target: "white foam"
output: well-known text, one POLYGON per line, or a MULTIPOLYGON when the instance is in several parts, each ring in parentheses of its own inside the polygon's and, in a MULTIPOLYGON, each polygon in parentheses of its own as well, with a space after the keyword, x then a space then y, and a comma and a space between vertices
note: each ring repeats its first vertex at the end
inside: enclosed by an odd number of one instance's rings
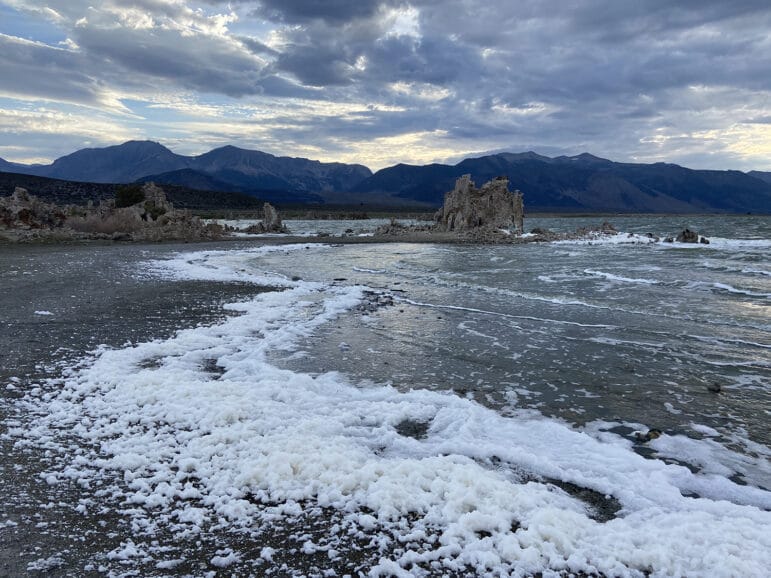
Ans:
POLYGON ((171 258, 160 261, 150 261, 141 265, 146 275, 176 280, 199 280, 229 282, 245 282, 264 285, 282 287, 296 285, 284 275, 249 266, 251 261, 268 254, 283 253, 290 254, 297 251, 308 250, 322 251, 329 248, 329 245, 311 244, 289 244, 285 245, 262 246, 240 250, 210 250, 175 254, 171 258))
MULTIPOLYGON (((771 462, 766 454, 755 458, 739 454, 729 450, 713 439, 696 440, 682 435, 664 436, 651 442, 650 446, 654 448, 660 456, 673 458, 697 467, 705 474, 711 474, 728 477, 738 473, 745 477, 752 484, 766 488, 771 488, 771 462)), ((718 433, 714 430, 708 429, 704 426, 692 426, 693 429, 712 437, 718 433)))
POLYGON ((761 269, 749 268, 743 268, 740 272, 747 274, 753 274, 765 276, 771 276, 771 271, 761 269))
POLYGON ((692 282, 687 287, 691 289, 697 289, 706 288, 710 290, 715 290, 723 292, 752 297, 756 297, 768 299, 771 299, 771 293, 763 293, 735 287, 729 284, 720 282, 692 282))
POLYGON ((354 272, 358 272, 374 274, 381 274, 389 272, 385 269, 372 269, 353 266, 352 269, 354 272))
POLYGON ((636 245, 642 244, 646 245, 660 242, 655 238, 633 233, 626 233, 620 232, 616 234, 608 234, 597 232, 593 232, 579 239, 562 240, 553 242, 554 244, 563 245, 636 245))
MULTIPOLYGON (((314 334, 361 302, 364 288, 297 282, 242 266, 260 251, 187 253, 151 267, 176 278, 252 280, 278 279, 286 289, 229 306, 242 314, 214 326, 183 330, 174 337, 117 350, 103 349, 92 362, 67 374, 51 395, 27 400, 42 416, 16 435, 56 449, 61 429, 85 441, 81 455, 68 454, 69 438, 58 446, 62 460, 50 475, 86 484, 98 480, 117 503, 124 503, 141 531, 152 535, 160 525, 174 532, 193 531, 221 518, 244 531, 269 527, 276 515, 292 518, 304 499, 341 511, 340 533, 380 534, 383 551, 372 575, 402 574, 418 561, 437 561, 447 569, 468 568, 479 573, 520 574, 555 571, 626 575, 761 576, 771 565, 771 512, 771 493, 751 486, 740 486, 724 478, 725 471, 695 474, 684 467, 642 457, 633 452, 628 441, 606 432, 591 434, 530 412, 504 416, 463 397, 423 390, 402 393, 388 386, 358 387, 334 372, 314 376, 282 369, 270 363, 271 353, 296 349, 299 340, 314 334), (590 506, 533 477, 546 476, 614 496, 623 505, 619 517, 603 524, 594 519, 590 506), (396 426, 406 419, 429 424, 424 439, 400 436, 396 426), (213 358, 224 372, 217 380, 204 367, 213 358), (698 493, 702 498, 685 498, 683 493, 698 493), (398 553, 388 546, 393 539, 399 546, 398 553), (276 507, 254 505, 257 499, 276 507)), ((153 554, 128 541, 107 556, 126 562, 153 554)), ((657 441, 656 450, 681 455, 682 441, 665 435, 657 441)), ((212 562, 225 566, 238 560, 233 550, 222 550, 212 562)))
MULTIPOLYGON (((729 238, 709 237, 710 244, 706 245, 698 244, 698 246, 705 247, 710 249, 729 250, 743 249, 760 250, 771 249, 771 240, 767 239, 737 239, 729 238)), ((681 246, 696 245, 694 244, 680 243, 675 245, 681 246)))
POLYGON ((740 239, 708 237, 709 244, 695 243, 667 242, 663 240, 666 236, 652 237, 635 233, 620 232, 616 234, 607 234, 595 232, 579 239, 575 239, 554 241, 553 244, 562 245, 654 245, 667 248, 733 251, 742 250, 761 250, 771 249, 771 240, 765 239, 740 239))
POLYGON ((584 272, 589 275, 600 277, 610 281, 622 283, 643 284, 651 285, 659 283, 655 280, 644 278, 632 278, 598 270, 590 269, 584 269, 584 272))

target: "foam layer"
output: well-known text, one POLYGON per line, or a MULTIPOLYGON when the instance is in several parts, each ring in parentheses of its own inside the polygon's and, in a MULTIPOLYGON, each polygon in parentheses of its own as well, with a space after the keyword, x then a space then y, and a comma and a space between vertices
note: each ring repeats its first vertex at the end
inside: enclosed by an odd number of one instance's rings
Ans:
MULTIPOLYGON (((583 431, 528 411, 506 416, 451 394, 419 390, 401 393, 387 386, 353 384, 337 373, 308 374, 280 369, 271 360, 279 353, 296 352, 300 340, 316 334, 341 315, 349 315, 362 299, 366 288, 289 281, 285 276, 259 271, 259 257, 266 251, 330 250, 300 246, 241 251, 188 253, 170 261, 149 263, 148 270, 176 278, 270 282, 285 288, 227 308, 239 314, 216 326, 183 330, 171 339, 100 352, 81 368, 69 372, 58 390, 26 402, 43 416, 29 431, 17 432, 59 453, 61 466, 45 474, 48 483, 71 478, 86 487, 102 482, 101 494, 114 503, 124 503, 138 533, 155 535, 160 527, 185 537, 220 524, 254 533, 269 527, 277 517, 293 518, 307 501, 342 511, 341 536, 356 533, 379 544, 382 556, 372 575, 420 575, 420 566, 522 575, 552 570, 617 575, 762 576, 771 565, 771 493, 757 487, 736 485, 725 477, 726 472, 708 468, 698 476, 685 467, 639 456, 628 441, 595 424, 583 431), (564 489, 575 486, 591 490, 599 502, 590 505, 564 489), (610 516, 599 515, 598 504, 613 497, 621 509, 610 516), (74 455, 61 433, 76 436, 85 449, 74 455), (419 424, 412 436, 403 424, 419 424)), ((685 443, 679 436, 663 436, 655 444, 666 455, 694 454, 700 464, 711 462, 709 452, 728 452, 710 439, 685 443)), ((239 560, 239 552, 225 548, 212 563, 223 568, 239 560)), ((130 561, 137 547, 128 543, 113 556, 130 561)), ((141 553, 160 558, 161 550, 141 553)), ((335 549, 334 535, 325 548, 335 549)))

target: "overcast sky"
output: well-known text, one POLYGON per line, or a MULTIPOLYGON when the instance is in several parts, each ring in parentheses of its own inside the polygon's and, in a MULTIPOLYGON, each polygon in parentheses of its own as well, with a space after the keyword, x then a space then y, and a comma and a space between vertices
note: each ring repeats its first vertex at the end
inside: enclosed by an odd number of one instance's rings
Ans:
POLYGON ((132 139, 155 139, 180 154, 199 154, 226 143, 281 155, 363 163, 374 170, 397 163, 456 162, 466 156, 487 152, 532 150, 550 156, 588 152, 618 161, 673 162, 695 168, 771 170, 771 5, 768 0, 517 0, 197 0, 0 0, 0 157, 18 162, 47 162, 81 148, 106 146, 132 139))

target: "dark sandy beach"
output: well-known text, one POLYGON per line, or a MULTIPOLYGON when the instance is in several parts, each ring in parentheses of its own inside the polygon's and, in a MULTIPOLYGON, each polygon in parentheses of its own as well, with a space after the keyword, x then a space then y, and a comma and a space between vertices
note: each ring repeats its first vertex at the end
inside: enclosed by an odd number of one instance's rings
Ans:
MULTIPOLYGON (((131 531, 124 519, 92 512, 85 516, 74 509, 86 493, 74 483, 50 485, 39 475, 47 467, 47 456, 39 450, 15 447, 7 432, 6 423, 24 424, 25 416, 16 421, 13 404, 32 388, 62 371, 52 360, 79 359, 99 345, 115 346, 168 337, 181 328, 214 323, 225 315, 220 304, 244 299, 264 289, 250 284, 171 281, 143 282, 135 277, 137 263, 190 245, 74 244, 70 245, 0 245, 0 305, 0 420, 4 424, 0 441, 0 576, 85 576, 83 560, 92 552, 113 550, 131 531)), ((92 574, 105 575, 97 567, 92 574)), ((215 246, 202 243, 201 248, 215 246)))

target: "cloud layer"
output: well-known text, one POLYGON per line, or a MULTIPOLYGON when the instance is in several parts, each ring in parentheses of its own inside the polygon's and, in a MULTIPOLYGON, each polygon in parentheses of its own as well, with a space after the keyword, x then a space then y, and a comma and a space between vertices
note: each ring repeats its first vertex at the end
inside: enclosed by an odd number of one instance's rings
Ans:
POLYGON ((375 168, 398 162, 426 163, 485 151, 534 149, 544 154, 590 152, 620 161, 669 161, 699 168, 771 169, 771 69, 769 65, 771 12, 767 2, 661 1, 638 3, 477 0, 261 0, 141 0, 133 2, 72 0, 53 10, 45 0, 0 0, 0 156, 14 160, 53 158, 81 147, 114 144, 129 136, 158 140, 181 153, 196 153, 225 142, 281 154, 360 162, 375 168), (47 116, 69 119, 62 125, 33 121, 47 116))

